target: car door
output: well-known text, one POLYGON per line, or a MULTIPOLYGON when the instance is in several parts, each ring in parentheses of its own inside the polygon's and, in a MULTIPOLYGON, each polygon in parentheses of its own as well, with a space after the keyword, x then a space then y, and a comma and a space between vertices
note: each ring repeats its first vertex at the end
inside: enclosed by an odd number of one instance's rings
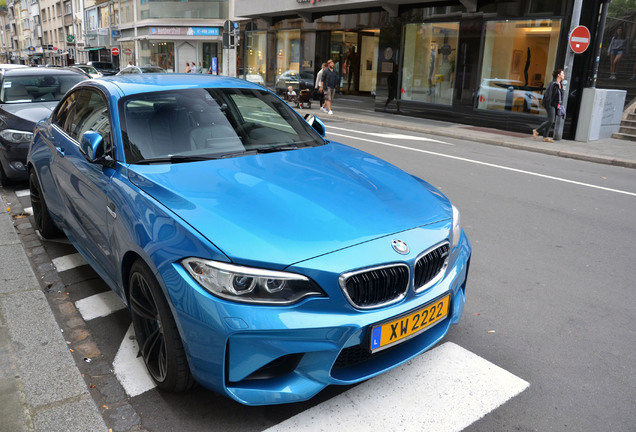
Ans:
POLYGON ((111 179, 115 172, 112 164, 90 162, 79 146, 83 132, 92 131, 99 133, 103 138, 105 153, 113 160, 113 138, 109 108, 104 96, 95 89, 80 89, 70 94, 66 103, 68 107, 66 116, 59 116, 53 126, 57 150, 54 162, 51 166, 51 173, 59 191, 65 213, 64 219, 72 239, 104 279, 109 279, 114 273, 114 260, 110 248, 109 233, 112 227, 111 204, 108 198, 108 191, 111 179))

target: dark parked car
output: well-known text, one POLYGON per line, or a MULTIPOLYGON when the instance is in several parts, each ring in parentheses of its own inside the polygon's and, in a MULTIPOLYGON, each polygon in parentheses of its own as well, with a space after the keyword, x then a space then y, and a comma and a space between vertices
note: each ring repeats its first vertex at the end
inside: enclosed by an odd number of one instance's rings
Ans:
POLYGON ((348 385, 361 382, 412 359, 438 343, 463 314, 471 246, 461 227, 459 212, 437 188, 374 156, 324 138, 325 125, 313 116, 305 120, 269 90, 244 80, 200 74, 132 74, 85 81, 69 92, 46 121, 38 123, 28 157, 29 181, 35 226, 45 239, 62 232, 130 309, 140 356, 154 381, 163 391, 184 391, 196 382, 248 406, 297 402, 309 399, 329 385, 348 385))
POLYGON ((282 73, 278 78, 275 84, 275 89, 277 94, 282 94, 287 92, 290 85, 297 92, 306 89, 313 91, 314 87, 314 76, 309 72, 302 71, 300 72, 289 70, 282 73))
POLYGON ((65 93, 77 83, 88 78, 85 74, 59 68, 17 68, 3 70, 0 74, 0 184, 5 185, 12 181, 27 180, 27 173, 25 165, 30 140, 33 134, 33 130, 37 122, 49 116, 51 112, 65 93))
POLYGON ((115 75, 120 71, 115 67, 113 63, 109 62, 99 61, 87 61, 87 65, 94 67, 98 71, 104 76, 115 75))

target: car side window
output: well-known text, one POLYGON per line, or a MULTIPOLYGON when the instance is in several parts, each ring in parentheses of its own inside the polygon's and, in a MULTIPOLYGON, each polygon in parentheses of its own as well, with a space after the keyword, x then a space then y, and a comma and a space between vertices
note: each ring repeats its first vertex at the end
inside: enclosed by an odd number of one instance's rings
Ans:
POLYGON ((104 148, 107 154, 112 147, 112 138, 110 117, 107 103, 100 93, 88 90, 80 90, 77 105, 74 111, 73 129, 69 135, 74 139, 79 142, 83 134, 88 131, 93 131, 98 133, 103 137, 104 143, 104 148))
POLYGON ((73 92, 61 102, 55 114, 53 122, 55 124, 62 129, 69 133, 69 132, 66 128, 66 123, 69 118, 69 114, 74 110, 74 107, 77 102, 77 96, 78 92, 73 92))

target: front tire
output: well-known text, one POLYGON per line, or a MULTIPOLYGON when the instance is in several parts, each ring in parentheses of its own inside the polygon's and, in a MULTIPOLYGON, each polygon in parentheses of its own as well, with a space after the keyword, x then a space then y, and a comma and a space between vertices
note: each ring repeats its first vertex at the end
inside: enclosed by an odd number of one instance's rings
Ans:
POLYGON ((49 239, 61 236, 61 231, 56 226, 52 220, 49 213, 36 173, 32 170, 29 175, 29 179, 30 197, 33 213, 36 228, 44 239, 49 239))
POLYGON ((159 285, 151 271, 143 261, 137 260, 132 266, 129 279, 130 299, 130 306, 134 328, 141 355, 151 376, 159 388, 166 391, 175 392, 185 391, 193 386, 194 381, 190 372, 184 348, 174 319, 167 302, 159 285))

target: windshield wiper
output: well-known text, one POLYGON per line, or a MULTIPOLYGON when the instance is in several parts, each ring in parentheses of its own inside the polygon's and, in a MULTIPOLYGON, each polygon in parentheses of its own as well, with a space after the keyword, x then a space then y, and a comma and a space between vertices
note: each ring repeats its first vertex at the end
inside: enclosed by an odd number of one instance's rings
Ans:
POLYGON ((259 153, 269 153, 285 151, 289 151, 298 149, 298 145, 294 144, 289 145, 277 146, 266 147, 255 149, 259 153))
POLYGON ((193 156, 173 155, 173 156, 153 158, 144 159, 134 162, 134 164, 141 164, 143 165, 168 163, 173 164, 178 163, 193 162, 214 159, 214 157, 206 156, 193 156))

